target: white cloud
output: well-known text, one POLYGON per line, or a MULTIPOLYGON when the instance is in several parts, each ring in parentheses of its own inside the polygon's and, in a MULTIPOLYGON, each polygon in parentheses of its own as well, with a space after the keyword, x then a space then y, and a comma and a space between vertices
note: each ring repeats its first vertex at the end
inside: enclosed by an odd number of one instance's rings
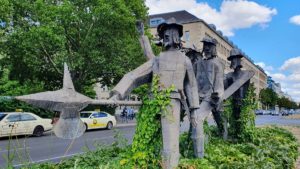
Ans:
POLYGON ((226 35, 229 36, 234 36, 234 31, 238 29, 249 28, 255 25, 258 25, 262 27, 266 27, 271 20, 273 16, 277 14, 277 10, 272 8, 267 7, 256 3, 256 2, 244 0, 224 0, 221 5, 219 10, 213 8, 206 3, 202 2, 198 2, 195 0, 146 0, 146 4, 149 8, 149 13, 154 14, 174 11, 181 10, 186 10, 198 17, 204 20, 208 23, 212 23, 226 35))
MULTIPOLYGON (((274 73, 269 74, 273 79, 275 82, 279 82, 281 84, 282 90, 283 91, 288 93, 295 101, 300 102, 300 56, 292 58, 286 60, 278 70, 273 69, 275 70, 273 72, 277 71, 274 73)), ((266 66, 267 68, 267 64, 262 66, 266 66)))
POLYGON ((288 59, 284 63, 280 68, 280 70, 289 71, 296 73, 300 73, 300 56, 297 57, 288 59))
POLYGON ((279 73, 274 73, 276 74, 271 74, 271 77, 276 81, 284 81, 288 78, 283 74, 279 73))
POLYGON ((275 69, 271 66, 267 65, 263 62, 258 62, 254 64, 261 66, 259 67, 261 67, 266 71, 272 71, 275 69))
POLYGON ((297 24, 295 25, 300 25, 300 15, 295 15, 297 16, 294 16, 289 19, 290 23, 297 24))

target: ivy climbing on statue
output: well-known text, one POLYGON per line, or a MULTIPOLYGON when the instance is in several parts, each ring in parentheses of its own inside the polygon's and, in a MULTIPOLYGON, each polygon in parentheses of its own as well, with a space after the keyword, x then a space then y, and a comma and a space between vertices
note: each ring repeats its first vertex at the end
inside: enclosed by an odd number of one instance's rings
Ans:
MULTIPOLYGON (((254 122, 255 118, 253 111, 256 106, 256 102, 255 97, 254 88, 252 84, 250 86, 250 80, 248 80, 232 94, 231 98, 227 100, 225 105, 227 105, 224 115, 225 117, 224 138, 227 139, 227 125, 225 122, 228 120, 230 128, 229 129, 229 135, 234 139, 240 139, 241 141, 245 141, 251 139, 250 134, 251 129, 255 126, 254 122)), ((240 50, 236 49, 232 49, 228 58, 231 63, 229 67, 233 69, 233 72, 228 73, 224 81, 225 82, 224 87, 229 89, 234 83, 240 79, 243 79, 243 76, 247 73, 245 70, 241 70, 242 67, 241 60, 244 57, 240 50)))
POLYGON ((161 116, 167 116, 168 114, 166 107, 170 105, 170 93, 174 90, 173 86, 169 88, 162 90, 159 89, 159 77, 155 75, 152 82, 151 91, 150 96, 147 91, 149 91, 148 86, 144 86, 140 88, 138 93, 142 96, 143 104, 140 109, 137 119, 137 126, 132 145, 132 152, 135 159, 133 160, 137 166, 143 166, 148 165, 155 166, 159 166, 160 161, 160 156, 162 145, 161 119, 161 116))

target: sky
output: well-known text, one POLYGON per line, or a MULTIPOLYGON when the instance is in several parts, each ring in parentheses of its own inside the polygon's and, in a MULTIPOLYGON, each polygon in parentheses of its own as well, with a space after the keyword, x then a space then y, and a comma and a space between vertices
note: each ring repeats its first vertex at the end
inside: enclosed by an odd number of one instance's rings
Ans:
POLYGON ((146 0, 146 4, 149 9, 149 14, 156 14, 181 10, 185 10, 204 20, 210 24, 215 24, 218 30, 220 30, 243 51, 254 60, 254 62, 264 68, 265 72, 277 82, 281 83, 282 90, 290 95, 294 101, 300 102, 300 0, 205 0, 146 0))

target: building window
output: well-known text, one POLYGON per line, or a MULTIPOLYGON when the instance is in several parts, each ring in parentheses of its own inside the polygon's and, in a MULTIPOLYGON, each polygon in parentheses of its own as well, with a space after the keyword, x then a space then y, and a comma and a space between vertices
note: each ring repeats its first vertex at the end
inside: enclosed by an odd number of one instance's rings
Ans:
POLYGON ((205 37, 208 38, 213 39, 212 36, 211 36, 207 33, 205 33, 205 37))
POLYGON ((162 18, 154 18, 150 19, 150 26, 153 27, 154 27, 160 24, 161 22, 162 24, 165 20, 162 18))
POLYGON ((190 31, 185 31, 185 39, 188 43, 190 40, 190 31))

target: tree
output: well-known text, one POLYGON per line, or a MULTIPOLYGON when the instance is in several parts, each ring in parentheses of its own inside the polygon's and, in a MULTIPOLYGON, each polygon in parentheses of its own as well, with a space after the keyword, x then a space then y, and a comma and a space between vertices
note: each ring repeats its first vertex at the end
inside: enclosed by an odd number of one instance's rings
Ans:
POLYGON ((260 92, 259 97, 260 95, 260 101, 269 108, 269 107, 273 107, 277 104, 278 96, 272 89, 268 88, 264 89, 263 88, 260 92))
POLYGON ((10 72, 9 76, 11 80, 16 80, 23 84, 27 81, 40 82, 44 84, 45 90, 53 90, 61 87, 61 82, 63 70, 63 62, 67 62, 70 68, 75 87, 80 92, 85 93, 86 88, 99 81, 105 85, 110 85, 114 84, 127 72, 133 69, 142 63, 144 59, 138 40, 138 35, 134 25, 137 19, 145 20, 147 9, 144 4, 144 1, 136 0, 92 0, 88 1, 74 0, 32 0, 28 1, 10 0, 4 0, 2 3, 5 14, 0 14, 0 21, 6 23, 1 29, 1 34, 6 36, 0 42, 0 51, 4 51, 6 58, 1 61, 1 65, 9 65, 10 72))
POLYGON ((297 109, 298 107, 297 103, 288 99, 289 98, 283 97, 281 98, 279 98, 278 101, 278 106, 281 108, 293 109, 297 109))

